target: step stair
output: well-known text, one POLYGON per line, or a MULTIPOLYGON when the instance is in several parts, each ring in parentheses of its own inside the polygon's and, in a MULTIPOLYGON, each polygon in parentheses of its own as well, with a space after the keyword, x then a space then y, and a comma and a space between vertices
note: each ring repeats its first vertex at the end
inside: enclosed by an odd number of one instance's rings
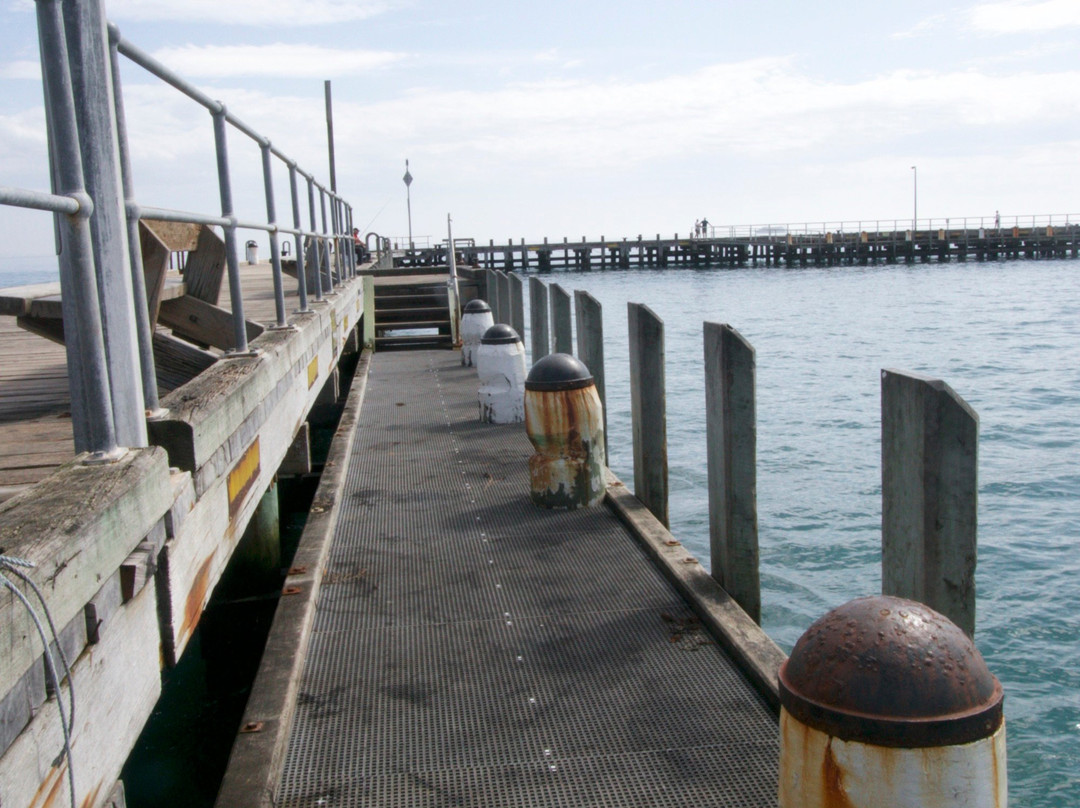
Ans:
POLYGON ((448 293, 445 282, 422 281, 403 277, 399 283, 380 283, 375 285, 375 336, 376 350, 398 350, 444 348, 453 348, 448 293))

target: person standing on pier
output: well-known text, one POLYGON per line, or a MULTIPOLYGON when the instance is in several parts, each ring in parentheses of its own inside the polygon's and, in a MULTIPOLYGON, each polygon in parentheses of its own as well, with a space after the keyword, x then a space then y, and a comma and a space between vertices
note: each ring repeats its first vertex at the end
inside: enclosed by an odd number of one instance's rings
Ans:
POLYGON ((708 219, 703 217, 701 221, 701 234, 702 238, 706 238, 708 234, 708 219))
POLYGON ((694 223, 693 230, 693 238, 697 238, 700 233, 701 227, 700 220, 696 219, 694 223))

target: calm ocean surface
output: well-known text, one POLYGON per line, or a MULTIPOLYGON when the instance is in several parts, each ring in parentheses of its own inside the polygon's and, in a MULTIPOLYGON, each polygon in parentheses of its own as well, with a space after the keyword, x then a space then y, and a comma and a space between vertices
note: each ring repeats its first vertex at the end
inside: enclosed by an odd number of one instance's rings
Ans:
POLYGON ((893 368, 937 376, 950 384, 980 415, 978 596, 976 643, 1005 688, 1011 805, 1047 808, 1080 806, 1080 261, 1046 261, 818 269, 634 270, 548 275, 566 289, 586 289, 604 305, 610 465, 633 487, 626 301, 646 303, 665 323, 671 531, 705 563, 709 563, 705 440, 702 321, 729 322, 755 346, 757 363, 758 499, 764 629, 787 651, 814 619, 851 598, 880 592, 880 369, 893 368))
MULTIPOLYGON (((940 376, 974 407, 980 417, 980 473, 977 644, 1005 688, 1011 805, 1035 808, 1071 808, 1080 804, 1080 261, 1043 261, 824 269, 642 270, 551 274, 544 279, 591 292, 604 306, 611 465, 623 480, 633 485, 625 302, 646 302, 665 322, 672 532, 704 562, 708 561, 702 321, 730 322, 755 346, 757 356, 758 490, 764 628, 787 652, 812 620, 853 597, 880 592, 880 454, 879 371, 886 367, 940 376)), ((0 266, 0 286, 51 279, 39 259, 0 266)))

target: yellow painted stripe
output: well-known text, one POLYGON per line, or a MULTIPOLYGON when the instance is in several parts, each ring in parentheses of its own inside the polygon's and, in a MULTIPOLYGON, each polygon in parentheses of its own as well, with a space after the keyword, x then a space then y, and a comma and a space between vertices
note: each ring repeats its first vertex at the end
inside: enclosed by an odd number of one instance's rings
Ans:
POLYGON ((234 515, 238 511, 244 496, 256 480, 260 472, 260 443, 257 436, 255 440, 230 472, 227 483, 230 515, 234 515))
POLYGON ((308 383, 309 390, 313 386, 317 379, 319 374, 319 357, 316 355, 309 364, 307 369, 308 383))

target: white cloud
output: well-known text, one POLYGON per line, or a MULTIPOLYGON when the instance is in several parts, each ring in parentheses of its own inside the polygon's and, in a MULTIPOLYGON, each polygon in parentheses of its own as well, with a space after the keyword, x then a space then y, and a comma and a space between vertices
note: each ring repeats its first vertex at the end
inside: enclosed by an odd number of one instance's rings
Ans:
POLYGON ((1073 0, 1003 0, 1005 1, 977 5, 968 11, 971 26, 981 32, 997 34, 1044 31, 1076 26, 1080 26, 1080 4, 1073 0))
POLYGON ((384 51, 336 49, 314 45, 277 43, 265 45, 214 45, 202 46, 190 45, 160 49, 154 54, 155 58, 183 76, 226 78, 239 76, 307 77, 324 78, 373 71, 405 58, 405 54, 384 51))
POLYGON ((109 19, 145 21, 188 21, 209 24, 231 24, 253 26, 306 25, 328 25, 352 22, 368 18, 386 11, 393 4, 385 0, 108 0, 109 19))
POLYGON ((10 79, 23 80, 28 79, 39 80, 41 77, 41 70, 38 61, 32 60, 21 60, 4 64, 0 64, 0 79, 10 79))

